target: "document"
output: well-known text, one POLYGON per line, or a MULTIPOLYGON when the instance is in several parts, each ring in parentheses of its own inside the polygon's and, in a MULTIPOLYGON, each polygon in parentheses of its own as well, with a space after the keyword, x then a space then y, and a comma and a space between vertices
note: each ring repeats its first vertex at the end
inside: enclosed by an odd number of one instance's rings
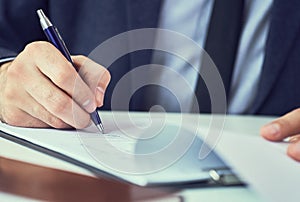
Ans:
POLYGON ((299 201, 300 197, 299 187, 300 185, 300 163, 287 156, 286 151, 288 143, 282 142, 270 142, 259 136, 258 130, 249 133, 246 129, 243 133, 239 133, 230 131, 225 131, 221 139, 216 148, 216 152, 225 160, 245 182, 267 200, 265 201, 280 202, 285 201, 294 202, 299 201))
POLYGON ((105 177, 114 178, 142 186, 162 185, 173 184, 182 184, 198 182, 206 182, 210 180, 209 170, 227 167, 225 164, 213 151, 204 159, 199 159, 199 151, 204 142, 192 131, 183 125, 178 125, 173 122, 162 122, 162 118, 158 117, 151 119, 150 126, 148 118, 136 118, 133 125, 132 120, 128 120, 123 117, 112 117, 112 115, 107 114, 102 117, 105 127, 105 134, 100 134, 94 125, 82 130, 68 130, 25 128, 11 126, 1 123, 0 126, 0 136, 56 157, 78 165, 91 171, 101 177, 105 177))

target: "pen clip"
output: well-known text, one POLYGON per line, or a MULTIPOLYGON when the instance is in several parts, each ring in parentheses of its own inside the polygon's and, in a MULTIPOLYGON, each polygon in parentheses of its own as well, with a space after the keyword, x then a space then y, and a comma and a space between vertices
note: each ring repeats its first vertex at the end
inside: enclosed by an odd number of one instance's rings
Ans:
POLYGON ((208 170, 209 176, 210 176, 212 181, 218 184, 225 186, 230 186, 245 185, 245 181, 244 183, 236 174, 234 174, 230 168, 219 168, 217 169, 212 169, 208 170))

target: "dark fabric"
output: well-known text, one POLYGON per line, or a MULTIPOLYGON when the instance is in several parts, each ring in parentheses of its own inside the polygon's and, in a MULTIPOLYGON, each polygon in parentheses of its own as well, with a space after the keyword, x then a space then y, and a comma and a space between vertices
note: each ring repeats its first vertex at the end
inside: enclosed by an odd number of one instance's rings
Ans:
POLYGON ((300 8, 300 1, 296 0, 291 0, 287 1, 281 0, 274 0, 269 34, 266 46, 266 53, 264 61, 262 73, 259 84, 257 98, 250 113, 266 115, 279 115, 284 114, 292 110, 300 107, 300 90, 299 85, 300 63, 300 59, 299 55, 300 51, 300 12, 298 12, 300 8))
MULTIPOLYGON (((226 94, 228 96, 230 87, 230 83, 235 61, 237 49, 239 42, 243 21, 244 0, 229 0, 225 1, 219 0, 215 0, 208 29, 207 37, 204 49, 211 58, 216 66, 222 78, 226 94)), ((199 104, 200 112, 209 113, 211 112, 211 104, 209 94, 206 86, 202 78, 199 77, 198 80, 196 90, 196 95, 199 104)), ((204 72, 210 70, 205 70, 205 68, 212 68, 202 63, 200 71, 204 72)), ((223 110, 218 112, 220 113, 225 111, 223 110)))
MULTIPOLYGON (((56 0, 28 0, 24 1, 14 0, 0 0, 0 57, 12 56, 11 53, 19 53, 25 46, 28 42, 39 40, 46 40, 41 30, 36 13, 37 8, 43 8, 45 12, 58 27, 72 54, 81 54, 88 55, 94 48, 107 39, 117 34, 133 29, 151 27, 157 27, 161 4, 161 0, 83 0, 79 1, 67 0, 58 1, 56 0)), ((281 115, 295 108, 300 107, 300 90, 298 82, 300 73, 300 32, 300 0, 274 0, 271 19, 270 30, 268 37, 262 74, 260 80, 258 94, 253 107, 251 109, 251 114, 277 115, 281 115)), ((104 109, 110 109, 110 101, 113 90, 116 83, 124 74, 137 66, 148 63, 151 57, 151 53, 134 53, 124 56, 108 67, 111 72, 112 80, 106 95, 104 109)), ((139 95, 133 103, 140 103, 139 109, 143 109, 143 100, 148 99, 152 95, 139 95)))

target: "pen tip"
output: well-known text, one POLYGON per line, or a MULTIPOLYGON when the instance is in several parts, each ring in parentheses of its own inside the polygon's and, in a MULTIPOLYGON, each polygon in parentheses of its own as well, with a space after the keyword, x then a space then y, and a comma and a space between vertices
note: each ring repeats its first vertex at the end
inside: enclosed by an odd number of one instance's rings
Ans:
POLYGON ((104 128, 102 123, 96 125, 99 130, 103 135, 104 133, 104 128))

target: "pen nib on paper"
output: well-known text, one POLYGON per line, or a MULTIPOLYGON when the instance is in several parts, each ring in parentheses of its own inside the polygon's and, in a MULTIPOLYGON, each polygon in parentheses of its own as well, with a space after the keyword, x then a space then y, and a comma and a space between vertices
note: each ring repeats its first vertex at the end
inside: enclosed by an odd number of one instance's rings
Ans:
POLYGON ((102 123, 100 123, 96 125, 99 130, 103 135, 104 133, 104 128, 102 123))

